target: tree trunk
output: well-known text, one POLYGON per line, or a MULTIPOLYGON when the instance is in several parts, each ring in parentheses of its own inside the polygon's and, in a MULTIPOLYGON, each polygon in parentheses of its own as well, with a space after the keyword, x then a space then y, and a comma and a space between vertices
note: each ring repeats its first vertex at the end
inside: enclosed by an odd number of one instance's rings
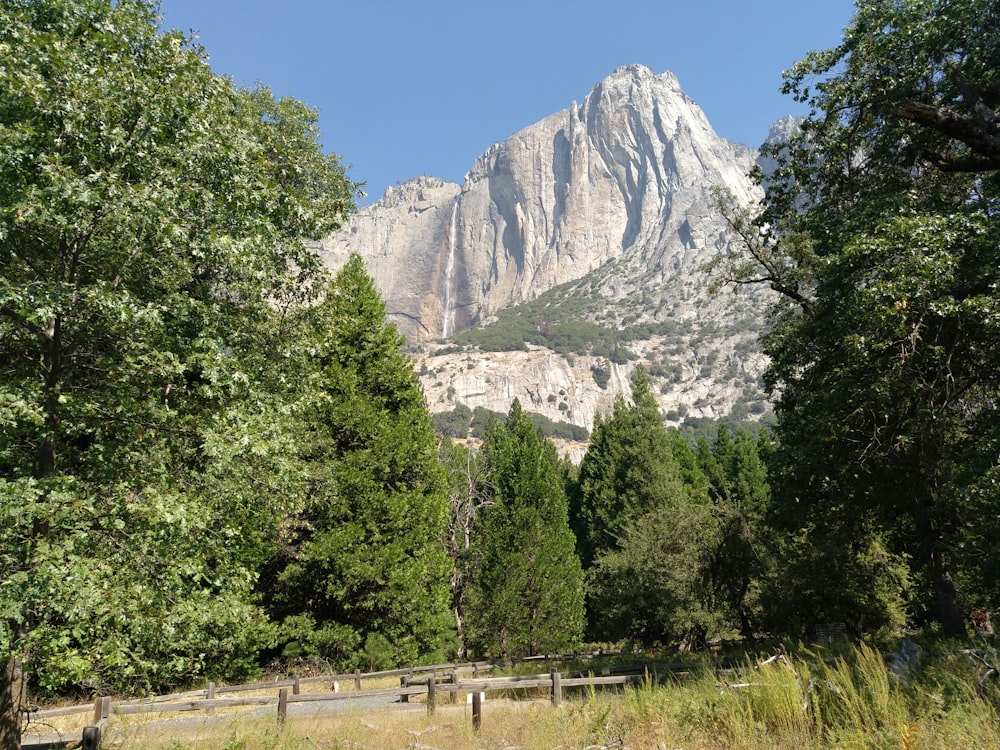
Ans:
POLYGON ((23 692, 23 675, 20 660, 14 656, 10 656, 4 665, 2 677, 0 681, 0 750, 20 750, 21 740, 21 699, 23 692))
POLYGON ((459 661, 465 661, 467 656, 467 651, 464 627, 464 617, 460 606, 456 605, 453 610, 456 626, 456 632, 458 640, 458 645, 456 657, 459 661))
POLYGON ((934 587, 938 605, 940 622, 942 626, 942 631, 945 636, 965 639, 968 634, 963 613, 958 601, 958 596, 949 567, 942 553, 938 551, 932 553, 932 573, 934 581, 934 587))
POLYGON ((746 644, 753 648, 756 644, 755 631, 745 609, 741 606, 738 611, 741 633, 746 644))
POLYGON ((60 401, 64 375, 63 358, 62 319, 57 316, 51 320, 45 332, 41 349, 41 363, 43 375, 43 404, 46 430, 36 449, 33 477, 43 479, 55 473, 57 456, 57 443, 61 428, 61 406, 60 401))

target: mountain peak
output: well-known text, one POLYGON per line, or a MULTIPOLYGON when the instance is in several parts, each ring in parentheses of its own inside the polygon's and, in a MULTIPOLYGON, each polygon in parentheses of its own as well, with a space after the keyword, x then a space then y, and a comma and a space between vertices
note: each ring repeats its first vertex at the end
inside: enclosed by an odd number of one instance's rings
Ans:
POLYGON ((605 80, 617 79, 632 79, 638 81, 656 80, 679 85, 677 77, 671 71, 665 71, 657 75, 650 67, 636 63, 615 68, 613 71, 605 80))
POLYGON ((774 122, 771 126, 767 137, 764 143, 771 144, 778 144, 787 142, 794 135, 798 133, 801 128, 801 124, 804 118, 788 115, 774 122))
MULTIPOLYGON (((729 242, 727 226, 714 207, 713 188, 723 185, 742 200, 752 200, 756 189, 747 176, 754 154, 717 136, 701 109, 684 93, 672 72, 656 73, 644 65, 627 65, 597 83, 582 103, 555 113, 486 149, 476 160, 461 186, 427 177, 407 183, 352 217, 343 230, 324 241, 322 250, 329 266, 337 267, 352 250, 361 253, 386 302, 389 317, 414 344, 448 338, 484 324, 487 331, 509 330, 498 347, 518 349, 563 325, 555 311, 560 305, 574 322, 570 337, 635 326, 685 334, 647 347, 649 361, 673 379, 723 366, 731 380, 747 366, 713 330, 734 330, 734 322, 753 312, 753 304, 709 297, 702 265, 729 242), (508 308, 536 302, 541 306, 513 323, 504 317, 508 308), (663 360, 676 348, 686 364, 663 360)), ((505 412, 515 397, 549 416, 586 424, 614 398, 602 385, 572 384, 590 372, 610 372, 608 359, 626 345, 602 353, 583 345, 587 357, 554 381, 554 354, 508 358, 485 356, 482 371, 470 362, 464 380, 457 371, 428 383, 432 411, 458 403, 505 412), (532 379, 503 374, 523 367, 532 368, 532 379)), ((719 384, 707 389, 673 381, 660 384, 666 401, 686 405, 692 415, 715 415, 739 397, 740 387, 719 384)), ((622 354, 617 381, 625 389, 632 359, 622 354)))
POLYGON ((622 85, 644 88, 653 87, 661 87, 668 90, 683 94, 679 81, 674 73, 668 70, 658 74, 648 67, 641 64, 631 64, 614 69, 611 74, 602 80, 595 86, 595 90, 605 87, 616 87, 622 85))
POLYGON ((620 67, 596 85, 581 104, 553 114, 488 148, 475 162, 461 186, 425 176, 390 190, 384 199, 362 210, 348 225, 349 239, 329 238, 331 266, 343 252, 331 248, 348 244, 363 254, 381 289, 402 332, 413 340, 426 340, 452 334, 490 318, 506 306, 530 300, 552 287, 579 278, 612 261, 638 259, 662 281, 684 268, 694 271, 724 238, 724 224, 713 215, 711 188, 723 185, 740 198, 750 199, 753 188, 747 177, 753 155, 718 136, 699 107, 683 92, 673 72, 655 73, 643 64, 620 67), (412 269, 407 273, 378 270, 394 264, 412 269))

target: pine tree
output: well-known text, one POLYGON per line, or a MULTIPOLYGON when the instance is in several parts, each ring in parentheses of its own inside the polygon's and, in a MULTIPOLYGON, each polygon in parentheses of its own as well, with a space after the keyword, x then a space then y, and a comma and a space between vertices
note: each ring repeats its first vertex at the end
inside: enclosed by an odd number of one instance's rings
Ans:
POLYGON ((400 352, 404 339, 386 320, 385 307, 359 256, 354 255, 337 275, 320 306, 306 313, 317 338, 306 368, 312 379, 303 391, 300 459, 307 489, 303 512, 288 523, 288 539, 266 593, 275 614, 283 619, 287 650, 317 653, 341 665, 403 663, 433 654, 438 658, 454 646, 449 587, 452 568, 444 546, 448 525, 446 485, 427 408, 411 362, 400 352))
POLYGON ((633 380, 631 406, 619 394, 610 416, 596 418, 590 446, 581 463, 579 478, 578 506, 573 508, 574 530, 578 537, 580 556, 585 568, 589 568, 600 553, 617 548, 622 528, 627 520, 661 505, 669 498, 677 497, 685 491, 668 434, 654 398, 645 371, 637 367, 633 380))
POLYGON ((474 529, 467 608, 468 643, 479 653, 497 656, 519 656, 560 651, 579 642, 584 625, 583 575, 568 521, 568 505, 558 456, 553 445, 542 437, 515 401, 505 421, 492 425, 483 447, 486 475, 494 504, 484 508, 474 529))
POLYGON ((633 379, 632 405, 619 398, 610 417, 597 421, 590 448, 580 465, 579 507, 573 513, 581 538, 582 557, 588 562, 588 619, 593 637, 610 640, 627 639, 649 645, 685 639, 701 641, 718 618, 707 609, 704 582, 706 561, 714 543, 715 532, 706 491, 707 484, 685 443, 667 431, 643 369, 638 368, 633 379))

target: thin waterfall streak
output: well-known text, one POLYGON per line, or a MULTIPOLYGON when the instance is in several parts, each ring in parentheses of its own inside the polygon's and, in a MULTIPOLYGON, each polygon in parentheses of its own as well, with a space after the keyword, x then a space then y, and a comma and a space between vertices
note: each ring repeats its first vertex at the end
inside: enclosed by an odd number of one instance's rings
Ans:
POLYGON ((459 204, 459 197, 455 197, 450 221, 449 238, 449 253, 445 276, 445 296, 442 337, 446 338, 453 332, 455 312, 453 305, 452 293, 453 277, 455 262, 455 254, 457 242, 457 215, 459 204))

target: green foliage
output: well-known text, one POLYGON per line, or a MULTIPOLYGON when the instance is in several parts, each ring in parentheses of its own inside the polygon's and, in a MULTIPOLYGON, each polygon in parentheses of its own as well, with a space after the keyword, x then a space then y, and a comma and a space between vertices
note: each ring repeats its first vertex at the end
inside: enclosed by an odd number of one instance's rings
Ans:
POLYGON ((588 569, 599 552, 615 548, 622 526, 628 518, 653 509, 667 500, 684 494, 685 490, 679 477, 668 435, 643 370, 636 369, 632 395, 634 403, 629 406, 620 394, 609 417, 597 416, 589 448, 580 465, 580 492, 577 506, 572 509, 573 526, 584 567, 588 569))
MULTIPOLYGON (((238 677, 250 671, 274 635, 252 598, 253 581, 280 507, 272 491, 285 484, 285 440, 275 417, 280 395, 271 390, 284 371, 276 355, 284 308, 305 302, 322 269, 304 242, 332 230, 351 208, 356 190, 335 157, 321 153, 315 112, 292 100, 276 101, 266 89, 237 90, 229 79, 212 74, 202 51, 178 33, 160 33, 155 4, 140 0, 0 1, 0 463, 0 508, 5 532, 0 539, 0 661, 24 664, 34 685, 46 690, 149 691, 204 675, 238 677)), ((10 716, 9 683, 0 688, 0 715, 10 716)))
POLYGON ((627 348, 628 342, 646 340, 657 335, 676 335, 691 330, 688 324, 672 321, 606 326, 593 321, 605 310, 606 303, 583 295, 581 289, 590 283, 584 279, 555 287, 531 301, 499 311, 496 321, 487 326, 469 329, 458 334, 454 340, 461 345, 473 345, 484 351, 509 351, 524 350, 528 344, 545 347, 565 356, 574 355, 603 357, 619 364, 634 360, 636 356, 627 348))
POLYGON ((707 631, 718 628, 717 618, 707 609, 708 599, 703 596, 705 567, 716 533, 704 480, 685 443, 670 436, 660 415, 643 369, 636 369, 632 392, 633 406, 619 397, 609 418, 597 418, 590 448, 581 463, 571 516, 581 558, 588 571, 588 615, 592 634, 599 639, 618 640, 624 638, 648 645, 671 642, 689 637, 701 640, 707 631))
POLYGON ((591 366, 591 373, 594 381, 602 390, 606 390, 609 383, 611 374, 610 367, 606 361, 601 364, 595 364, 591 366))
POLYGON ((136 492, 125 486, 95 490, 81 482, 66 479, 58 485, 29 479, 0 483, 3 501, 0 511, 9 539, 31 545, 30 569, 5 547, 2 558, 5 571, 3 647, 8 653, 17 648, 31 667, 34 689, 55 695, 69 686, 96 690, 125 689, 140 692, 204 676, 242 679, 257 669, 257 653, 274 637, 261 612, 250 603, 251 572, 244 567, 221 571, 214 566, 221 560, 240 561, 239 519, 211 512, 206 504, 196 504, 191 497, 165 493, 159 486, 136 492), (17 643, 10 640, 16 632, 11 623, 32 622, 17 643), (48 523, 48 538, 26 543, 43 523, 48 523))
MULTIPOLYGON (((763 607, 761 591, 773 567, 770 549, 774 543, 765 522, 771 496, 762 450, 767 448, 740 427, 732 437, 725 425, 720 425, 712 448, 702 439, 697 446, 697 464, 706 480, 713 503, 713 514, 718 524, 717 546, 712 550, 708 576, 716 605, 730 619, 738 624, 744 638, 753 643, 762 621, 763 607)), ((772 601, 786 598, 777 591, 767 598, 772 601)))
POLYGON ((588 610, 593 633, 598 639, 616 641, 624 639, 647 646, 677 644, 689 639, 703 645, 706 634, 718 632, 722 622, 709 608, 704 596, 704 555, 715 543, 712 520, 707 506, 675 502, 654 507, 647 512, 628 516, 620 526, 618 546, 599 551, 588 574, 588 610))
POLYGON ((589 433, 585 427, 562 421, 554 421, 542 414, 532 413, 527 416, 534 426, 547 438, 558 438, 573 441, 582 442, 589 440, 589 433))
POLYGON ((818 624, 844 623, 854 632, 899 631, 910 619, 909 595, 913 582, 907 559, 887 547, 885 532, 851 523, 838 523, 824 518, 824 523, 802 522, 796 533, 789 536, 779 524, 772 549, 776 559, 776 569, 764 589, 764 598, 773 603, 764 614, 764 622, 770 630, 800 637, 810 637, 818 624))
POLYGON ((476 407, 473 411, 473 415, 469 433, 472 437, 479 438, 485 438, 493 425, 502 415, 482 407, 476 407))
POLYGON ((711 445, 718 434, 720 428, 724 427, 732 433, 742 429, 753 435, 765 435, 772 426, 768 420, 754 421, 742 421, 729 418, 717 419, 702 417, 685 417, 677 430, 692 448, 696 448, 699 443, 704 441, 711 445))
MULTIPOLYGON (((449 412, 442 412, 431 415, 435 430, 438 434, 460 439, 464 439, 470 436, 480 438, 486 435, 490 423, 504 418, 502 414, 480 407, 473 411, 463 404, 459 404, 449 412)), ((589 437, 589 432, 584 427, 563 421, 554 421, 542 414, 531 413, 526 415, 531 422, 545 437, 576 441, 586 441, 589 437)))
POLYGON ((446 412, 439 412, 431 415, 432 423, 437 434, 460 439, 464 439, 468 437, 472 422, 473 411, 463 404, 457 404, 453 410, 446 412))
POLYGON ((403 341, 393 325, 387 324, 384 306, 358 255, 354 255, 336 276, 322 303, 301 313, 315 343, 308 350, 307 377, 299 402, 299 456, 305 489, 304 507, 288 524, 288 538, 272 566, 276 577, 263 584, 272 612, 303 632, 294 639, 298 646, 347 668, 371 661, 415 662, 422 654, 447 651, 453 639, 449 589, 452 566, 442 544, 449 524, 445 481, 430 420, 412 363, 400 351, 403 341))
POLYGON ((778 442, 772 475, 776 488, 774 520, 791 538, 809 541, 790 550, 790 567, 810 561, 831 577, 802 601, 802 614, 815 611, 814 596, 831 588, 861 596, 842 603, 841 620, 869 613, 868 622, 900 622, 903 601, 916 621, 938 620, 950 635, 965 634, 963 602, 995 600, 996 556, 982 557, 997 529, 991 520, 998 497, 995 483, 1000 445, 1000 421, 997 417, 1000 316, 996 207, 1000 189, 996 121, 1000 107, 996 60, 997 8, 986 0, 879 0, 860 4, 840 47, 810 55, 787 74, 785 88, 813 109, 800 134, 770 150, 779 168, 763 181, 768 194, 760 216, 729 213, 748 264, 728 266, 736 281, 766 280, 792 303, 775 311, 765 348, 772 359, 767 381, 777 395, 778 442), (885 560, 870 567, 877 576, 881 613, 848 579, 873 556, 885 560))
POLYGON ((511 656, 558 652, 576 645, 582 635, 584 623, 583 576, 568 519, 568 509, 560 462, 553 445, 541 436, 515 402, 505 421, 494 423, 483 446, 485 473, 483 488, 493 503, 483 509, 473 530, 469 575, 471 582, 467 603, 469 644, 480 654, 511 656))

